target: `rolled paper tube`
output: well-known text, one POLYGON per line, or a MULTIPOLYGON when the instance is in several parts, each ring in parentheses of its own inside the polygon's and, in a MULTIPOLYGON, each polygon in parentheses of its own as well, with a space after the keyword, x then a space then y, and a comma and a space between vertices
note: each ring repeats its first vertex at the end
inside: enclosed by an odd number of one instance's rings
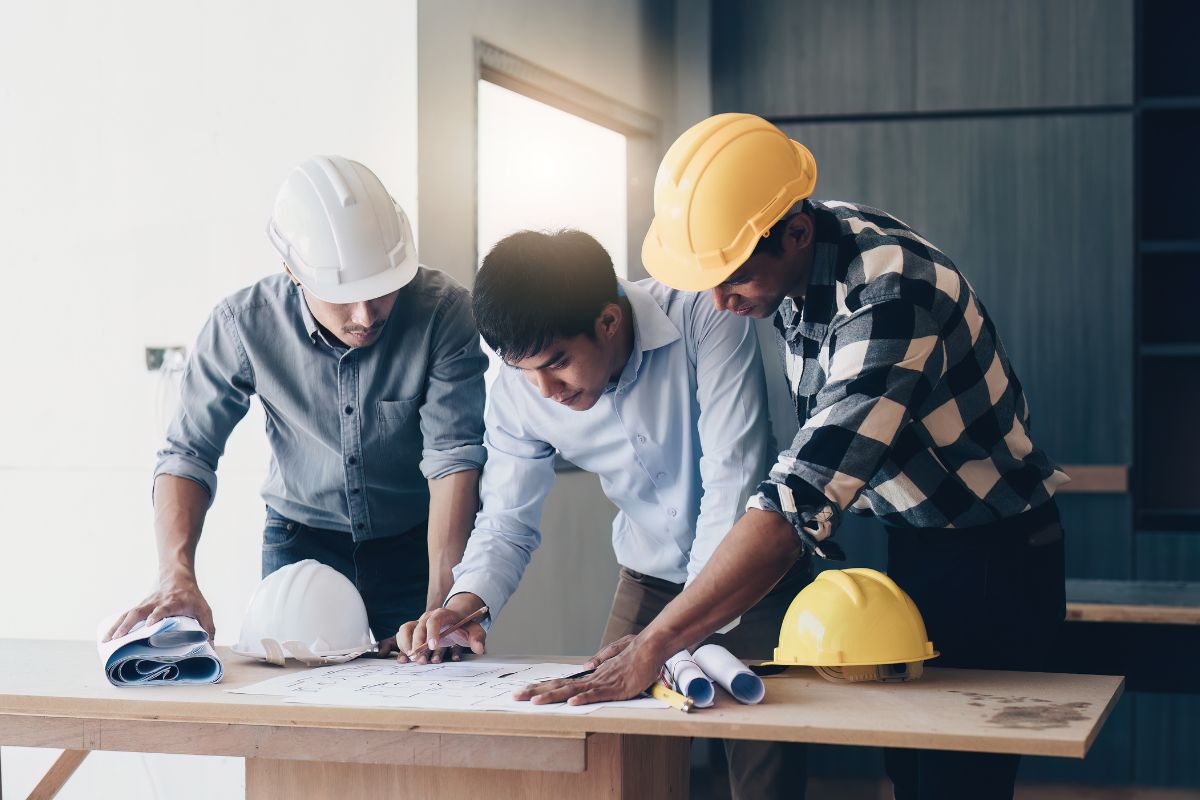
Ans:
POLYGON ((692 657, 695 662, 705 674, 723 688, 739 702, 746 704, 757 704, 765 697, 765 687, 763 681, 729 651, 721 646, 709 644, 698 648, 692 657))
POLYGON ((713 704, 715 692, 712 682, 696 663, 689 652, 684 649, 666 661, 664 669, 676 691, 690 698, 697 708, 709 707, 713 704))

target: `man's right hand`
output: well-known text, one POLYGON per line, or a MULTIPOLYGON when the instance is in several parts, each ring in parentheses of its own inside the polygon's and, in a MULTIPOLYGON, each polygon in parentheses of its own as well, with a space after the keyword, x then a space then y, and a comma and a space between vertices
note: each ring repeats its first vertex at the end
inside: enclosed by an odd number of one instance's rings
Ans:
POLYGON ((440 632, 453 625, 485 605, 477 595, 465 592, 452 596, 445 606, 428 611, 417 620, 405 623, 396 634, 396 644, 399 652, 396 658, 401 663, 413 662, 422 664, 442 662, 448 655, 451 660, 459 660, 462 647, 467 647, 478 656, 485 652, 486 630, 477 622, 472 622, 439 638, 440 632), (409 659, 413 645, 423 644, 422 648, 409 659))
POLYGON ((159 588, 138 605, 121 616, 105 636, 104 642, 125 635, 140 621, 145 620, 148 626, 168 617, 183 616, 196 619, 211 639, 215 638, 215 628, 210 607, 200 591, 194 575, 179 575, 161 579, 159 588))

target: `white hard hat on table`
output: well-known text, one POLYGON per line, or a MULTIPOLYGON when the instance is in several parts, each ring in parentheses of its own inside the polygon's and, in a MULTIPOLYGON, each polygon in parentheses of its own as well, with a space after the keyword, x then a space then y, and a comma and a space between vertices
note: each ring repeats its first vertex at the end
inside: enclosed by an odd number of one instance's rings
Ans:
POLYGON ((353 583, 338 571, 313 559, 307 559, 280 568, 263 579, 248 605, 243 621, 240 638, 233 650, 236 654, 265 660, 282 666, 288 655, 310 665, 348 661, 374 648, 365 605, 353 583))

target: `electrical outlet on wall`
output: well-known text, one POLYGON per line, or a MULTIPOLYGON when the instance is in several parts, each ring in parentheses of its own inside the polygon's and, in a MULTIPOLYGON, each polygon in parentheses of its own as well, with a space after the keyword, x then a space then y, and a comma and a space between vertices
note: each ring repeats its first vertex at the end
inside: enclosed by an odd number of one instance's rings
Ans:
POLYGON ((155 371, 163 369, 172 370, 181 369, 186 359, 186 348, 182 346, 164 346, 158 347, 146 346, 145 351, 145 363, 148 371, 155 371))

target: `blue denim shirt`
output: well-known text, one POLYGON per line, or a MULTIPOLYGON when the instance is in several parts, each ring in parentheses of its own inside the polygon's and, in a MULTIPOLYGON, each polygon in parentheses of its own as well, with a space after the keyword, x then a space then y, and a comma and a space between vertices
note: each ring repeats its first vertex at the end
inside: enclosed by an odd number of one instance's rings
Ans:
POLYGON ((350 532, 356 541, 398 534, 427 519, 429 499, 427 481, 465 470, 481 469, 486 457, 482 443, 485 358, 481 352, 466 289, 441 271, 423 267, 401 292, 380 338, 365 348, 348 348, 321 332, 300 291, 285 274, 268 277, 220 302, 204 327, 183 373, 179 405, 153 475, 170 474, 197 481, 215 496, 217 465, 231 431, 248 411, 251 395, 258 395, 265 413, 272 460, 261 493, 268 506, 306 526, 350 532))

